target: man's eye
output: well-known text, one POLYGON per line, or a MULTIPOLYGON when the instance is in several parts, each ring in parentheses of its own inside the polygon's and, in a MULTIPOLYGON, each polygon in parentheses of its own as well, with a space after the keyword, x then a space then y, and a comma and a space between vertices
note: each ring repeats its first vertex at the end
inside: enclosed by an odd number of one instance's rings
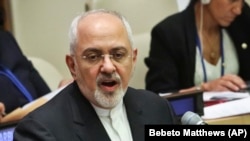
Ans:
POLYGON ((121 59, 126 55, 123 53, 114 53, 113 56, 114 59, 121 59))
POLYGON ((96 54, 89 54, 91 55, 87 55, 86 58, 87 59, 91 61, 94 61, 99 59, 100 57, 100 55, 96 54))

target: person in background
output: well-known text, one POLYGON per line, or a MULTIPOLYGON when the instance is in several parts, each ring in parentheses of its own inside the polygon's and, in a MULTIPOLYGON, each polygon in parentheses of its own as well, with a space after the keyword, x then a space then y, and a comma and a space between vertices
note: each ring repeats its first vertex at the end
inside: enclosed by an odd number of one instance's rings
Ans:
POLYGON ((3 28, 4 27, 5 17, 4 10, 1 6, 0 11, 0 23, 1 27, 0 32, 0 100, 5 108, 4 108, 6 115, 19 107, 21 107, 26 104, 39 97, 43 96, 51 91, 47 84, 41 76, 33 65, 22 52, 17 42, 11 33, 3 28))
MULTIPOLYGON (((38 99, 51 93, 55 93, 50 90, 50 89, 46 82, 39 73, 34 66, 31 61, 27 59, 27 57, 23 54, 16 41, 12 34, 8 31, 0 30, 0 92, 0 101, 3 105, 2 104, 4 110, 0 116, 0 118, 4 117, 0 122, 5 122, 9 120, 9 114, 13 114, 14 111, 16 116, 16 110, 20 109, 27 104, 34 102, 38 99)), ((59 83, 58 88, 59 89, 72 82, 72 79, 63 79, 59 82, 54 83, 59 83)), ((24 110, 19 114, 18 118, 22 118, 22 117, 31 110, 24 110)), ((45 102, 39 102, 32 108, 32 110, 45 102)))
POLYGON ((0 122, 3 117, 4 115, 5 117, 5 107, 3 103, 1 101, 0 104, 0 122))
POLYGON ((70 54, 66 55, 66 63, 75 81, 67 86, 57 95, 48 102, 29 114, 20 121, 15 129, 14 136, 15 141, 31 140, 70 141, 82 140, 89 141, 112 140, 119 141, 144 141, 144 124, 176 124, 176 118, 172 108, 167 100, 160 97, 150 91, 142 90, 138 90, 127 86, 131 78, 135 67, 137 54, 137 49, 133 47, 132 34, 131 27, 125 18, 116 12, 101 9, 86 12, 76 17, 72 22, 69 34, 70 36, 70 54))
POLYGON ((246 88, 246 81, 250 80, 250 50, 250 27, 250 9, 247 3, 243 0, 191 0, 187 8, 183 11, 172 15, 162 20, 161 22, 154 26, 151 32, 151 40, 149 57, 145 58, 145 63, 149 70, 146 75, 146 89, 158 93, 177 92, 183 92, 196 90, 211 91, 238 91, 241 89, 246 88))

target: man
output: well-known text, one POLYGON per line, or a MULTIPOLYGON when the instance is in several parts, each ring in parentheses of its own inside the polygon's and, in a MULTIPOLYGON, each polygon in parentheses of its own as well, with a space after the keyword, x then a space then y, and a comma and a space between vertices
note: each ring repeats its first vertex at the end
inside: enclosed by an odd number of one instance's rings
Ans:
POLYGON ((70 34, 70 54, 66 56, 66 62, 71 73, 75 81, 64 89, 50 101, 30 114, 22 120, 16 128, 14 135, 14 141, 33 140, 56 141, 78 141, 82 140, 91 141, 104 141, 108 140, 119 141, 144 141, 144 124, 175 124, 175 117, 169 103, 164 99, 151 92, 143 90, 137 90, 127 86, 133 72, 136 63, 137 49, 132 48, 132 31, 127 21, 122 16, 115 12, 103 10, 98 10, 85 13, 75 18, 71 25, 70 34))

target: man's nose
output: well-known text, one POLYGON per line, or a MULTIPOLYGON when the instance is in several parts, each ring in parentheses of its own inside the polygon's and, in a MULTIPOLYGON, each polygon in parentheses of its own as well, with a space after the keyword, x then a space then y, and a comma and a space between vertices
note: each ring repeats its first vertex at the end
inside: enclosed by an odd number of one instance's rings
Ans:
POLYGON ((103 55, 103 63, 101 69, 102 72, 111 73, 113 73, 115 70, 115 66, 112 60, 112 56, 108 54, 104 54, 106 55, 103 55))

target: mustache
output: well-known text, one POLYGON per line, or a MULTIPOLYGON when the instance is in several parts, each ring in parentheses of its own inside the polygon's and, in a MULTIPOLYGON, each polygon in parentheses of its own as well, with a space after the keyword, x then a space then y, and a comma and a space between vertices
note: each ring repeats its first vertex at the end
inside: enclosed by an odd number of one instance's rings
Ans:
POLYGON ((119 83, 121 82, 121 76, 120 78, 119 74, 115 73, 110 74, 106 73, 100 73, 97 77, 96 83, 97 81, 97 83, 105 81, 111 81, 109 80, 115 81, 119 83))

